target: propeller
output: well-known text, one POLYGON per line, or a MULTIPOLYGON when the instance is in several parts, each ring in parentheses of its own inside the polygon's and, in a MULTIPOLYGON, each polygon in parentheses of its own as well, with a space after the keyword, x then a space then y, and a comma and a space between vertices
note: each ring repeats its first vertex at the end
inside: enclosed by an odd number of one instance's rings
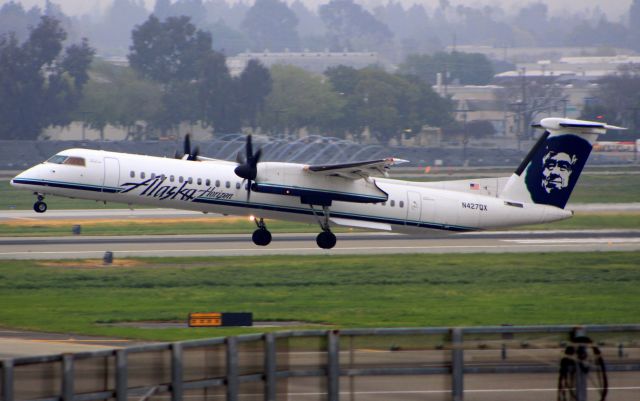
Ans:
POLYGON ((177 159, 184 159, 187 155, 186 160, 190 160, 193 161, 197 159, 199 152, 199 147, 196 146, 192 151, 191 147, 190 134, 186 134, 184 138, 183 153, 181 154, 177 149, 174 156, 177 159))
POLYGON ((238 153, 236 157, 236 161, 238 165, 234 170, 235 174, 241 178, 243 178, 243 183, 248 180, 247 191, 247 201, 249 201, 251 193, 252 181, 255 181, 257 176, 257 165, 261 157, 262 150, 258 149, 256 153, 253 153, 252 136, 248 134, 245 149, 246 156, 243 157, 241 152, 238 153))

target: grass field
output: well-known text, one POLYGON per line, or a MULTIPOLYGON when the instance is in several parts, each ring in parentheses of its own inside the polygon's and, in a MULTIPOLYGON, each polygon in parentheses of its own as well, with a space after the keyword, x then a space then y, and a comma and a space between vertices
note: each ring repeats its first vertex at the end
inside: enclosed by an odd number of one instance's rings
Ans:
POLYGON ((146 259, 123 260, 111 267, 101 267, 97 261, 0 261, 0 325, 5 327, 159 340, 170 340, 219 336, 260 331, 265 329, 144 329, 107 325, 115 322, 149 320, 185 320, 190 311, 252 311, 256 320, 304 321, 330 327, 382 327, 526 324, 638 323, 640 304, 640 252, 616 253, 581 253, 444 255, 280 257, 146 259))
MULTIPOLYGON (((599 202, 608 203, 631 202, 640 202, 640 174, 623 174, 597 175, 586 172, 581 177, 571 198, 572 203, 590 203, 599 202)), ((10 187, 9 181, 0 181, 0 210, 15 209, 27 210, 32 208, 35 198, 31 193, 10 187)), ((64 198, 51 196, 46 199, 48 204, 51 209, 129 208, 124 204, 109 203, 105 205, 99 202, 64 198)), ((447 180, 447 178, 439 178, 436 180, 447 180)))

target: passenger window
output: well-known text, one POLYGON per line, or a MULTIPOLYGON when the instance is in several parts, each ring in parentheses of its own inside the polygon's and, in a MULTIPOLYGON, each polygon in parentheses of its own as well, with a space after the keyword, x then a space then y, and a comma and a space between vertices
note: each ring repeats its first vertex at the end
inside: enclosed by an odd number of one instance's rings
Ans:
POLYGON ((218 187, 220 187, 220 180, 216 180, 215 182, 215 186, 218 187))
POLYGON ((210 179, 206 179, 206 183, 205 181, 206 186, 210 186, 211 182, 210 179))
POLYGON ((391 200, 390 202, 390 206, 393 207, 395 207, 395 200, 391 200))
POLYGON ((157 176, 156 175, 155 173, 151 173, 150 178, 153 179, 157 176))
POLYGON ((240 182, 236 182, 236 189, 240 189, 241 188, 241 184, 240 182))
POLYGON ((135 173, 134 171, 130 171, 130 176, 131 178, 135 178, 135 173))
POLYGON ((182 176, 179 176, 179 183, 183 183, 184 180, 182 176))
POLYGON ((142 172, 140 174, 141 179, 144 179, 145 178, 145 174, 146 173, 142 172))
POLYGON ((193 183, 193 181, 192 177, 189 177, 188 179, 188 183, 191 184, 193 183))
POLYGON ((399 207, 402 208, 404 207, 404 201, 399 201, 399 207))
POLYGON ((85 166, 85 159, 80 157, 68 157, 63 163, 63 164, 70 165, 81 166, 85 166))
POLYGON ((202 180, 203 179, 199 178, 197 180, 197 185, 200 185, 198 186, 202 185, 202 180))
POLYGON ((230 188, 231 186, 230 182, 228 181, 226 181, 226 185, 225 183, 226 188, 230 188))
POLYGON ((174 175, 171 175, 170 178, 170 182, 174 182, 175 180, 175 179, 174 175))

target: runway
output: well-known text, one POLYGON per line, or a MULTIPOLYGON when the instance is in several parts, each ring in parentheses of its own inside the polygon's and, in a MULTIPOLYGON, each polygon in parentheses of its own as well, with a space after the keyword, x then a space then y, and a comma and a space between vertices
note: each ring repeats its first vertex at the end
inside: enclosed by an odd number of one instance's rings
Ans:
MULTIPOLYGON (((183 210, 158 208, 122 209, 107 209, 103 208, 93 209, 70 209, 56 210, 53 207, 45 213, 38 214, 31 210, 6 210, 0 211, 0 222, 27 220, 69 220, 71 223, 74 220, 89 220, 93 219, 97 220, 106 219, 122 220, 153 219, 190 219, 208 217, 219 217, 222 215, 210 213, 206 214, 198 212, 183 210)), ((640 202, 632 203, 600 203, 568 204, 566 208, 578 212, 594 213, 635 212, 640 211, 640 202)))
POLYGON ((439 253, 505 253, 570 251, 574 252, 597 251, 640 251, 640 230, 559 230, 555 231, 508 231, 459 234, 440 238, 428 238, 386 233, 349 233, 337 234, 338 242, 333 250, 321 250, 315 244, 315 233, 293 234, 274 234, 272 243, 265 248, 252 244, 249 234, 149 236, 69 237, 30 237, 0 238, 0 259, 67 259, 102 258, 106 251, 112 251, 115 258, 130 257, 229 256, 268 255, 321 255, 439 253))

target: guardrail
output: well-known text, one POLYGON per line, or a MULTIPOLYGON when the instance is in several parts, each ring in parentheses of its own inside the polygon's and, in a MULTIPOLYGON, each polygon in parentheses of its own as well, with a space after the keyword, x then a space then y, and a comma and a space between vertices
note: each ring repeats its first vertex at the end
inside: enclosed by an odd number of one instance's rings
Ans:
MULTIPOLYGON (((254 399, 270 401, 288 399, 289 388, 297 381, 313 378, 324 379, 317 390, 319 399, 338 401, 341 395, 354 392, 356 378, 388 376, 423 377, 433 375, 450 378, 450 388, 441 388, 453 401, 463 400, 465 374, 558 374, 562 351, 575 342, 583 344, 588 334, 607 360, 607 372, 640 372, 640 324, 627 325, 549 326, 507 326, 444 328, 364 329, 292 331, 168 343, 154 344, 102 351, 8 359, 2 361, 2 400, 7 401, 21 400, 82 401, 114 399, 124 401, 133 397, 143 400, 169 394, 173 401, 186 399, 225 399, 229 401, 245 399, 248 394, 254 399)), ((579 356, 573 359, 576 368, 572 391, 574 399, 581 401, 587 398, 587 359, 579 356)))

